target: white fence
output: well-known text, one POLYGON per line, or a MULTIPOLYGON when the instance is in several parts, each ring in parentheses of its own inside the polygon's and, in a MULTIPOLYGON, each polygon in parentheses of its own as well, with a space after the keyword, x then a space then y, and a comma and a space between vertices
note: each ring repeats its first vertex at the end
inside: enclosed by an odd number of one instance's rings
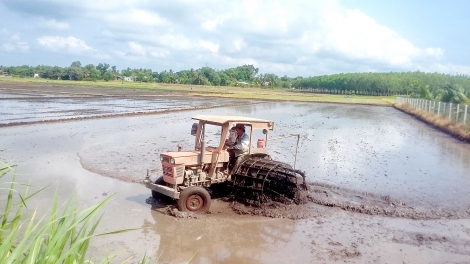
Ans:
POLYGON ((457 123, 462 123, 465 125, 470 126, 470 107, 467 105, 447 103, 443 102, 427 100, 427 99, 412 98, 402 97, 397 97, 397 103, 409 103, 412 107, 420 109, 424 111, 445 117, 457 123))

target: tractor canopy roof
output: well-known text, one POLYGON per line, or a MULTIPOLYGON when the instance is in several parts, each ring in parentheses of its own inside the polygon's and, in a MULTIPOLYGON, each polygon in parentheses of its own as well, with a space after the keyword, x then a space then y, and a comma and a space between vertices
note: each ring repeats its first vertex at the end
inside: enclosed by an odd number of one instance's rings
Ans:
POLYGON ((192 119, 203 121, 210 124, 217 125, 223 125, 229 123, 233 124, 236 123, 253 126, 251 127, 255 128, 268 129, 272 130, 274 126, 274 122, 269 120, 260 119, 248 117, 236 116, 227 116, 207 115, 196 115, 192 119))

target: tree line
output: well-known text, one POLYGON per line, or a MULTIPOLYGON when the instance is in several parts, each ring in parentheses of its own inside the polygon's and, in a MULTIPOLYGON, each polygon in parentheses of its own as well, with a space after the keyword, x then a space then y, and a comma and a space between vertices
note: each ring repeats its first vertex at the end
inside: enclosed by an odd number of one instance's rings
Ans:
POLYGON ((295 89, 304 92, 355 95, 386 96, 402 95, 406 96, 457 103, 470 103, 470 76, 461 74, 455 75, 437 73, 413 72, 365 73, 345 73, 308 77, 297 77, 293 78, 285 76, 281 77, 271 73, 262 74, 252 65, 246 65, 220 70, 216 70, 210 67, 206 67, 175 72, 170 69, 169 71, 155 72, 150 69, 136 69, 127 68, 120 71, 106 63, 99 63, 98 65, 88 64, 84 66, 79 61, 75 61, 68 67, 39 65, 35 67, 26 65, 20 66, 0 66, 0 74, 22 77, 34 77, 36 73, 38 77, 49 79, 95 81, 102 80, 106 81, 117 80, 143 82, 173 83, 197 85, 231 86, 263 87, 269 89, 295 89))
POLYGON ((400 95, 431 100, 437 100, 445 102, 460 103, 470 103, 470 76, 466 75, 454 75, 438 73, 428 73, 417 71, 415 72, 366 73, 345 73, 304 78, 297 78, 292 85, 306 91, 319 93, 369 95, 373 96, 377 95, 384 96, 400 95))

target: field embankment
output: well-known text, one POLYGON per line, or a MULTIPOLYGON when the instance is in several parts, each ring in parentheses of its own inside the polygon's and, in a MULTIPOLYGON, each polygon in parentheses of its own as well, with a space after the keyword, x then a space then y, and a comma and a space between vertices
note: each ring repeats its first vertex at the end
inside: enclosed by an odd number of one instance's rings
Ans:
POLYGON ((91 94, 98 88, 114 90, 118 89, 127 90, 136 96, 143 94, 163 93, 168 94, 183 94, 187 96, 206 96, 230 98, 281 101, 314 102, 343 103, 348 104, 380 105, 383 106, 391 105, 395 102, 395 98, 386 96, 365 96, 337 94, 317 94, 300 90, 288 89, 279 89, 252 87, 214 86, 190 85, 159 83, 147 83, 112 81, 109 82, 101 81, 94 82, 86 81, 46 80, 47 79, 0 77, 0 89, 4 89, 12 87, 27 89, 33 89, 40 86, 57 87, 77 87, 84 94, 88 89, 91 94))
POLYGON ((409 104, 403 104, 395 103, 393 106, 397 109, 414 116, 419 119, 435 127, 440 130, 465 142, 470 143, 470 127, 465 125, 456 123, 448 119, 448 118, 431 113, 413 107, 409 104))

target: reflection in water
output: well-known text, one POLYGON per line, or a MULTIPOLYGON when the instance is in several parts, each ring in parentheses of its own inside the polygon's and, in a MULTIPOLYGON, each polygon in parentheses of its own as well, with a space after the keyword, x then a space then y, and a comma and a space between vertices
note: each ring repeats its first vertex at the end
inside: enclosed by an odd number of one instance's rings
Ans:
POLYGON ((160 236, 160 242, 155 254, 158 258, 159 263, 184 263, 190 261, 194 263, 266 263, 266 254, 269 249, 282 247, 289 241, 294 230, 294 221, 289 220, 252 218, 243 219, 239 218, 235 220, 218 216, 205 215, 197 219, 178 219, 153 211, 152 213, 155 223, 145 220, 142 226, 144 232, 154 232, 160 236), (252 234, 247 238, 246 233, 252 234))
MULTIPOLYGON (((48 97, 20 98, 19 97, 2 99, 2 108, 0 108, 0 124, 6 124, 18 122, 30 122, 48 120, 56 120, 70 118, 90 117, 132 113, 158 112, 173 109, 186 109, 206 107, 213 107, 240 103, 240 101, 228 98, 218 98, 217 100, 207 97, 192 97, 191 100, 182 99, 178 97, 170 97, 138 98, 91 97, 76 97, 62 98, 48 97)), ((254 100, 246 100, 245 103, 254 103, 254 100)), ((0 91, 0 98, 2 95, 2 91, 0 91)))

